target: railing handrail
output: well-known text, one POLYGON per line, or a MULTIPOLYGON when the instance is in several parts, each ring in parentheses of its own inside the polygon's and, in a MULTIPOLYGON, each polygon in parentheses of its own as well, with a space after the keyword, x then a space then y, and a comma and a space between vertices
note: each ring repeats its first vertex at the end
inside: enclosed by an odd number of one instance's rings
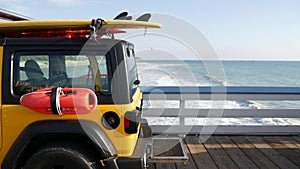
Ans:
MULTIPOLYGON (((206 126, 205 125, 189 126, 189 124, 185 124, 185 118, 263 118, 300 118, 300 107, 295 109, 287 109, 283 108, 277 109, 272 108, 266 109, 222 109, 214 108, 210 109, 200 108, 186 108, 185 103, 188 100, 209 100, 214 101, 227 100, 246 101, 253 100, 276 101, 300 101, 300 87, 242 87, 236 86, 224 87, 216 86, 218 87, 196 86, 187 87, 171 86, 157 86, 142 87, 143 95, 143 100, 175 100, 179 101, 179 108, 144 108, 144 117, 179 117, 179 125, 171 126, 158 124, 153 126, 152 127, 155 133, 160 133, 164 131, 165 134, 173 134, 177 132, 182 135, 181 130, 187 128, 191 128, 190 133, 194 133, 206 126), (169 127, 173 129, 165 131, 164 130, 169 127), (222 112, 222 114, 218 113, 215 114, 210 112, 222 112)), ((228 125, 222 126, 223 125, 216 127, 217 129, 214 134, 222 134, 229 135, 235 134, 252 135, 296 135, 300 134, 300 125, 266 125, 268 126, 260 125, 228 125)))
POLYGON ((219 117, 226 118, 300 118, 300 110, 298 109, 224 109, 221 117, 219 114, 210 114, 211 111, 215 112, 222 109, 189 109, 183 108, 185 109, 179 108, 144 108, 144 117, 187 117, 204 118, 208 117, 209 118, 221 118, 219 117))
POLYGON ((300 87, 278 87, 256 86, 226 86, 227 87, 219 86, 142 86, 141 89, 142 90, 144 94, 156 93, 175 94, 181 93, 182 94, 192 94, 190 93, 196 94, 194 93, 203 94, 213 94, 211 93, 218 94, 300 94, 300 87))

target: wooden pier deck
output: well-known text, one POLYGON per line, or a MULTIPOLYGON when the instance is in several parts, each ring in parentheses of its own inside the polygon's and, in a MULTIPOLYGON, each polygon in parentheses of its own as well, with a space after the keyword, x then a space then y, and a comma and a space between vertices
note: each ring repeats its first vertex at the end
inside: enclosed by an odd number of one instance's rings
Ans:
POLYGON ((300 168, 300 137, 296 136, 213 136, 204 142, 199 144, 199 137, 193 136, 187 136, 185 139, 185 144, 189 157, 189 161, 186 165, 180 164, 153 164, 148 167, 151 169, 220 169, 239 169, 237 168, 246 169, 246 168, 253 169, 259 168, 266 169, 293 169, 300 168))

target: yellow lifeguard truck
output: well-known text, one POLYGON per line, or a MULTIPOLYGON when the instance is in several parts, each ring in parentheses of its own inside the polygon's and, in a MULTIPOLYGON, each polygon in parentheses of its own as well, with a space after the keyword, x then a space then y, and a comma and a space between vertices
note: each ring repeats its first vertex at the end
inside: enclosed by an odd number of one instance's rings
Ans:
POLYGON ((142 118, 142 94, 140 90, 136 67, 134 47, 132 43, 112 38, 99 38, 104 35, 125 32, 120 29, 137 28, 161 28, 160 24, 148 22, 149 14, 145 15, 134 21, 128 20, 127 14, 123 13, 114 20, 95 19, 91 20, 31 20, 1 10, 0 17, 13 21, 0 22, 0 78, 2 82, 0 86, 0 116, 0 160, 2 169, 57 169, 144 168, 150 162, 182 162, 187 160, 186 155, 183 150, 183 156, 174 158, 170 155, 154 154, 155 149, 153 143, 160 144, 170 141, 174 143, 174 139, 151 139, 151 129, 147 126, 147 121, 142 118))

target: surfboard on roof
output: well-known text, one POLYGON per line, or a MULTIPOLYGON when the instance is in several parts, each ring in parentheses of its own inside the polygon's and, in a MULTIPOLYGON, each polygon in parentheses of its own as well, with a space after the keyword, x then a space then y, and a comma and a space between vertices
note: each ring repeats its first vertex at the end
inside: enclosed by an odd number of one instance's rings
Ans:
MULTIPOLYGON (((91 29, 90 25, 91 26, 97 26, 92 23, 92 20, 33 20, 31 21, 22 21, 4 22, 0 23, 0 32, 10 32, 23 31, 54 30, 79 30, 91 29)), ((102 25, 101 23, 100 28, 109 29, 124 29, 145 28, 160 28, 161 26, 162 25, 156 23, 150 22, 139 21, 119 20, 102 20, 102 25)))
POLYGON ((87 30, 91 29, 96 28, 96 30, 105 29, 127 29, 150 28, 160 28, 161 26, 159 23, 148 22, 151 16, 150 14, 145 14, 137 18, 137 20, 130 20, 133 18, 126 13, 128 12, 124 12, 120 14, 112 20, 95 19, 89 20, 31 20, 21 17, 17 18, 12 16, 12 14, 8 15, 4 12, 0 10, 0 18, 6 18, 13 21, 4 22, 0 22, 0 33, 4 34, 7 33, 17 32, 36 31, 62 30, 87 30))

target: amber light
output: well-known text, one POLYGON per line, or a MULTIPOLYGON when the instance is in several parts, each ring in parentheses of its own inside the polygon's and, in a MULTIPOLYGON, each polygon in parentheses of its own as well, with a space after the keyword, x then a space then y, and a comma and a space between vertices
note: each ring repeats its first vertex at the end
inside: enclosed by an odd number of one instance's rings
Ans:
POLYGON ((48 31, 30 32, 17 32, 4 35, 9 38, 89 38, 90 34, 90 30, 65 30, 61 31, 48 31))

